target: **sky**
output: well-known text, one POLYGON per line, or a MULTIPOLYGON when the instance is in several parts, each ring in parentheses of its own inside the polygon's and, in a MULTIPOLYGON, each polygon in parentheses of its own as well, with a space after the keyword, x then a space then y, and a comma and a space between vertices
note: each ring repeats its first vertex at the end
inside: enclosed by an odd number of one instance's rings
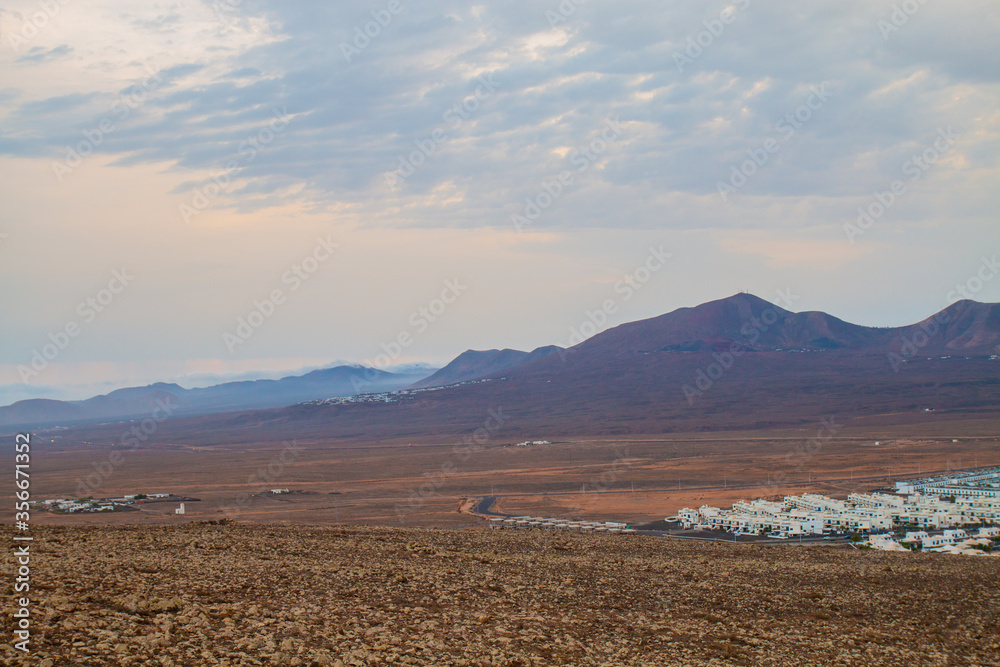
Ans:
POLYGON ((845 1, 835 3, 540 0, 471 4, 445 0, 136 2, 10 0, 0 13, 0 404, 32 397, 81 398, 122 386, 172 380, 188 387, 230 378, 270 377, 344 361, 387 368, 417 362, 441 365, 464 350, 566 344, 612 326, 747 291, 796 311, 821 310, 856 324, 890 326, 919 322, 962 296, 997 303, 1000 199, 1000 11, 995 2, 845 1))

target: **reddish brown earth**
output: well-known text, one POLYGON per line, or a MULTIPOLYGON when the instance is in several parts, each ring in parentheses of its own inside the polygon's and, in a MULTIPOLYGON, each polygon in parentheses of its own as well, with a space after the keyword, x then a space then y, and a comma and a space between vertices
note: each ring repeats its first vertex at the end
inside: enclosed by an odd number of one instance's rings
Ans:
MULTIPOLYGON (((3 664, 39 664, 47 666, 164 665, 702 665, 994 665, 1000 663, 1000 630, 996 613, 1000 598, 1000 558, 866 552, 830 547, 761 546, 681 542, 641 536, 605 536, 533 531, 443 531, 391 528, 186 524, 169 527, 36 528, 33 564, 33 660, 22 662, 8 645, 0 647, 3 664)), ((3 597, 4 638, 11 636, 10 590, 3 597)), ((4 572, 12 571, 11 551, 4 549, 4 572)))
MULTIPOLYGON (((36 435, 32 465, 32 494, 35 499, 89 495, 104 497, 138 493, 170 493, 201 499, 186 505, 186 518, 172 514, 178 503, 146 503, 139 512, 77 515, 34 514, 33 521, 43 523, 168 523, 197 519, 237 518, 243 521, 323 523, 354 522, 412 526, 468 526, 476 520, 457 512, 462 498, 500 494, 505 511, 643 523, 673 514, 683 506, 730 503, 738 499, 814 491, 842 497, 930 471, 1000 464, 1000 422, 993 420, 930 421, 918 426, 891 426, 863 420, 839 423, 835 434, 817 438, 817 429, 704 434, 558 438, 550 445, 520 448, 500 430, 476 450, 466 450, 461 437, 379 441, 330 439, 298 441, 293 452, 280 442, 229 444, 209 436, 184 443, 164 443, 132 450, 107 441, 80 442, 73 431, 45 441, 36 435), (257 495, 276 487, 299 492, 286 496, 257 495), (88 493, 77 493, 80 483, 90 480, 100 483, 88 493), (123 462, 109 469, 108 462, 118 452, 123 462)), ((14 492, 9 480, 2 488, 14 492)))

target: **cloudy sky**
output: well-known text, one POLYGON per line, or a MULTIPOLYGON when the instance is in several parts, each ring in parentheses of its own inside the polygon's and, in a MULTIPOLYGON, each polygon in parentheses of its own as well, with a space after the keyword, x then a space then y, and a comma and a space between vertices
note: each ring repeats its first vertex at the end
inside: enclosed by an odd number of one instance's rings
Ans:
POLYGON ((0 403, 30 396, 80 397, 118 386, 179 379, 182 383, 319 366, 336 361, 444 362, 465 349, 567 344, 574 330, 586 332, 748 290, 770 300, 791 292, 793 310, 823 310, 858 324, 900 326, 946 307, 960 284, 978 301, 1000 301, 1000 279, 981 267, 999 252, 1000 172, 1000 14, 994 1, 892 3, 888 1, 698 3, 656 0, 525 0, 472 4, 444 0, 143 2, 10 0, 0 13, 0 403))

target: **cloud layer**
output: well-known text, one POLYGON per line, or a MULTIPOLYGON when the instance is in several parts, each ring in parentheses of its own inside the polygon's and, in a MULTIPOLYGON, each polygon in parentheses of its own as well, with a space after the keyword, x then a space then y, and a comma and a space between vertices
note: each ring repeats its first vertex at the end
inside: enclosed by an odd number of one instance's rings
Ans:
MULTIPOLYGON (((494 305, 471 307, 460 329, 431 352, 439 360, 452 345, 468 345, 487 310, 501 340, 523 314, 555 318, 548 332, 524 345, 550 343, 654 244, 673 243, 678 264, 690 263, 683 288, 663 286, 635 315, 650 315, 751 286, 761 292, 794 284, 818 296, 814 305, 866 323, 888 309, 875 293, 914 294, 887 316, 898 324, 939 309, 948 282, 963 278, 996 243, 1000 142, 1000 16, 992 2, 844 2, 820 4, 742 0, 714 5, 673 1, 520 0, 474 5, 447 0, 374 0, 369 3, 237 1, 42 3, 17 0, 0 11, 0 155, 6 159, 0 253, 7 253, 0 294, 13 308, 0 363, 15 364, 73 316, 73 307, 127 260, 142 258, 146 293, 121 327, 134 334, 125 345, 96 344, 76 362, 149 357, 152 347, 177 346, 167 357, 213 358, 222 331, 323 233, 333 230, 344 243, 344 260, 311 299, 247 348, 260 357, 358 358, 371 340, 390 339, 409 313, 453 275, 473 276, 494 305), (30 265, 9 247, 59 237, 51 275, 28 284, 21 277, 30 265), (317 315, 318 304, 349 302, 354 329, 317 315), (368 290, 344 298, 333 283, 371 274, 368 290), (913 263, 938 266, 941 285, 913 263), (881 206, 859 235, 849 229, 881 206), (50 309, 45 293, 69 293, 50 309), (305 349, 286 349, 300 335, 305 349)), ((1000 294, 990 285, 981 300, 1000 294)))

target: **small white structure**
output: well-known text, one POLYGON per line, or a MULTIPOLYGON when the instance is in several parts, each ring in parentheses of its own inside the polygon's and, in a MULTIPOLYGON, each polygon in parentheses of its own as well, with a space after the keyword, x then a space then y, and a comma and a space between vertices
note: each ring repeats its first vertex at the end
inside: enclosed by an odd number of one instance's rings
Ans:
POLYGON ((175 510, 175 514, 180 515, 184 515, 185 513, 185 507, 184 503, 181 503, 179 507, 175 510))

